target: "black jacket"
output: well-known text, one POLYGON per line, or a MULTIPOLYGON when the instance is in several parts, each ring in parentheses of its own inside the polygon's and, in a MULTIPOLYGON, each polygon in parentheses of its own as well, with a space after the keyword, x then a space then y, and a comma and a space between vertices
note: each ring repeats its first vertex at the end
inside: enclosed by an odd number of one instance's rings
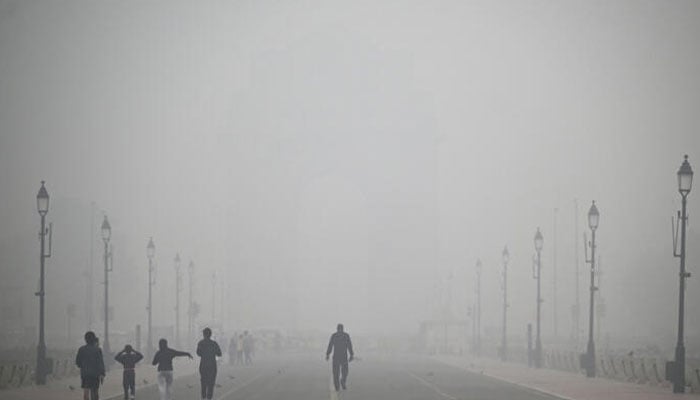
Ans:
POLYGON ((76 365, 80 370, 81 376, 87 376, 96 377, 105 375, 105 369, 103 357, 101 349, 95 345, 84 345, 80 347, 76 356, 76 365))
POLYGON ((143 355, 140 353, 134 350, 130 353, 127 353, 122 350, 115 356, 115 360, 122 364, 125 369, 131 369, 135 368, 136 363, 143 359, 143 355))
POLYGON ((197 346, 196 354, 201 357, 199 369, 202 371, 214 371, 217 369, 216 360, 217 356, 221 357, 222 353, 218 343, 210 339, 202 339, 197 346))
POLYGON ((152 365, 157 365, 157 371, 173 371, 173 366, 172 362, 173 358, 181 356, 188 356, 190 353, 178 351, 170 348, 166 348, 157 351, 155 355, 153 360, 152 365))
POLYGON ((354 356, 351 339, 349 335, 345 332, 335 332, 331 337, 328 346, 326 356, 329 356, 333 351, 333 360, 338 361, 344 361, 348 360, 348 352, 352 358, 354 356))

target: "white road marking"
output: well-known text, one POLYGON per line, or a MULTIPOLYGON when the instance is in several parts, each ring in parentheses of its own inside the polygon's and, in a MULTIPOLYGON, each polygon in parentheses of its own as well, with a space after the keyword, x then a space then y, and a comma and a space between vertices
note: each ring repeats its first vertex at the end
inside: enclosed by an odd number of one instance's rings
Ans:
POLYGON ((407 374, 411 376, 426 386, 427 386, 443 397, 452 400, 458 400, 457 398, 443 392, 435 385, 419 376, 407 371, 407 374))

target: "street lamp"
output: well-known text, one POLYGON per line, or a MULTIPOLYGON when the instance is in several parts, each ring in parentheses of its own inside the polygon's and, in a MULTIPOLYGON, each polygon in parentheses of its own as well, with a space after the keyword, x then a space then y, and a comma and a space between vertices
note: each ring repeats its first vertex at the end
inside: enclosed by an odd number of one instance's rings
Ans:
POLYGON ((105 287, 104 312, 104 351, 107 355, 110 353, 109 344, 109 303, 108 291, 109 286, 108 277, 111 270, 110 266, 111 252, 109 249, 109 244, 111 237, 111 226, 106 215, 105 214, 101 228, 101 233, 104 244, 104 283, 105 287))
POLYGON ((685 392, 685 358, 684 335, 684 303, 685 279, 690 277, 690 273, 686 272, 685 264, 686 258, 686 251, 685 245, 686 241, 687 203, 687 197, 692 188, 693 171, 688 161, 688 156, 684 155, 684 160, 677 173, 678 181, 678 190, 682 197, 682 210, 677 217, 680 219, 681 233, 680 253, 676 253, 677 225, 674 230, 674 256, 680 258, 679 291, 678 337, 675 352, 675 361, 667 367, 667 379, 670 378, 673 382, 673 393, 681 393, 685 392))
POLYGON ((590 247, 591 255, 590 259, 587 258, 587 250, 586 253, 586 262, 590 264, 590 288, 589 311, 589 337, 587 345, 587 351, 585 356, 582 360, 583 367, 585 368, 587 377, 595 377, 596 373, 595 356, 595 349, 593 333, 594 329, 594 294, 598 289, 595 285, 595 249, 596 251, 595 235, 599 222, 599 213, 594 200, 588 212, 588 224, 591 231, 592 238, 590 243, 586 243, 586 247, 590 247))
POLYGON ((212 324, 215 320, 216 314, 215 315, 216 294, 216 285, 217 279, 216 272, 215 270, 212 274, 212 324))
POLYGON ((481 339, 480 335, 481 331, 481 281, 482 263, 480 259, 477 259, 476 266, 476 298, 477 296, 475 315, 475 326, 476 330, 475 347, 475 353, 478 357, 480 355, 481 345, 481 339))
POLYGON ((536 252, 536 258, 533 260, 535 264, 535 271, 533 271, 533 278, 537 280, 537 291, 536 332, 536 336, 534 360, 534 364, 536 368, 542 368, 542 356, 541 333, 541 303, 543 302, 541 296, 541 253, 543 246, 543 237, 538 226, 534 239, 534 244, 536 252))
POLYGON ((189 285, 188 314, 188 343, 192 343, 194 339, 193 338, 193 318, 194 314, 193 303, 193 286, 194 272, 195 266, 192 260, 188 265, 189 281, 189 285))
POLYGON ((506 329, 507 325, 507 310, 508 306, 507 299, 507 265, 509 261, 509 252, 507 246, 503 248, 502 257, 503 265, 502 278, 503 300, 503 310, 502 333, 501 356, 502 361, 507 361, 507 333, 506 329))
POLYGON ((179 297, 181 290, 181 260, 178 252, 174 260, 175 271, 176 273, 176 298, 175 307, 176 319, 175 317, 176 324, 175 331, 176 345, 179 349, 180 345, 180 306, 179 297))
POLYGON ((155 253, 155 246, 152 237, 149 240, 147 247, 147 256, 149 264, 148 269, 148 304, 147 308, 148 314, 148 326, 147 349, 147 354, 153 355, 152 330, 152 286, 156 283, 153 274, 153 260, 155 253))
POLYGON ((40 306, 39 325, 39 342, 37 348, 37 363, 35 377, 36 384, 41 385, 46 384, 46 377, 50 370, 50 365, 51 361, 46 358, 45 329, 45 258, 51 257, 51 223, 48 230, 46 227, 45 218, 49 209, 49 196, 45 186, 45 181, 41 181, 41 186, 36 198, 37 202, 37 210, 41 218, 41 225, 39 234, 40 244, 40 286, 39 291, 34 294, 39 297, 40 306), (46 235, 49 234, 49 250, 47 254, 45 247, 46 235))

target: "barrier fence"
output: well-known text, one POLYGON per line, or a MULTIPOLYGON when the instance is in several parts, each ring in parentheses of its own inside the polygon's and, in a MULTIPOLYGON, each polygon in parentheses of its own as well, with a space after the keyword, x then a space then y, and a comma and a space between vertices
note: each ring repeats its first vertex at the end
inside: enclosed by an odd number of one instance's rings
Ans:
MULTIPOLYGON (((599 353, 596 357, 596 366, 597 376, 620 381, 664 387, 671 387, 671 383, 665 379, 666 373, 666 359, 649 356, 645 357, 635 356, 631 354, 621 354, 599 353)), ((576 373, 584 373, 579 360, 580 354, 574 351, 558 350, 543 350, 543 367, 545 368, 576 373)), ((686 384, 692 393, 700 393, 700 359, 686 359, 686 384)), ((511 349, 509 351, 509 361, 528 364, 528 349, 511 349)))

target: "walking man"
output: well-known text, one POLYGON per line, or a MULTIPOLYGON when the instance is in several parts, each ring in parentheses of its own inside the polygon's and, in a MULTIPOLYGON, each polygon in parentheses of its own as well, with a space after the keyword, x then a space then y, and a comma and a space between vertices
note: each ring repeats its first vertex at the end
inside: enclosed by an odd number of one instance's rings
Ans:
POLYGON ((216 380, 217 370, 216 357, 222 357, 222 352, 217 342, 211 339, 212 333, 211 329, 207 327, 203 331, 203 339, 198 342, 196 353, 201 358, 199 367, 201 386, 201 398, 211 400, 213 396, 213 392, 216 380))
POLYGON ((84 336, 86 344, 79 348, 76 358, 76 366, 80 369, 81 383, 83 390, 83 400, 99 400, 99 387, 105 375, 105 367, 102 352, 98 345, 98 340, 94 332, 88 330, 84 336))
POLYGON ((127 344, 124 349, 115 356, 115 360, 123 365, 123 379, 124 399, 126 400, 135 398, 135 367, 137 363, 143 359, 143 355, 139 352, 133 349, 132 346, 127 344))
POLYGON ((333 353, 332 368, 334 386, 337 392, 341 388, 346 391, 346 383, 349 371, 349 361, 353 360, 354 354, 350 337, 344 330, 343 324, 337 324, 337 332, 331 335, 326 354, 326 360, 329 360, 330 353, 333 353))

